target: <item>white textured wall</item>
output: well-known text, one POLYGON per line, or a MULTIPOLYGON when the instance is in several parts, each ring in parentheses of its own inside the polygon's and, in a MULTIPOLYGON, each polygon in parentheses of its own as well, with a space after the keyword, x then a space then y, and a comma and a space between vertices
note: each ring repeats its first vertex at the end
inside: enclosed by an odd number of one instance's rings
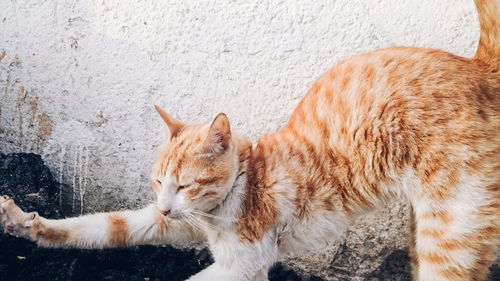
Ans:
POLYGON ((477 42, 479 28, 472 0, 395 0, 279 1, 216 0, 188 1, 184 0, 164 1, 84 1, 0 0, 0 152, 35 152, 41 154, 57 179, 67 184, 70 194, 74 193, 75 211, 80 212, 80 197, 84 198, 84 212, 140 205, 153 197, 148 182, 149 169, 157 146, 164 135, 164 130, 152 107, 155 102, 180 119, 187 122, 208 122, 219 112, 226 112, 236 130, 254 140, 266 133, 274 131, 286 122, 293 108, 316 78, 338 61, 356 54, 387 46, 406 45, 441 48, 459 55, 472 56, 477 42))

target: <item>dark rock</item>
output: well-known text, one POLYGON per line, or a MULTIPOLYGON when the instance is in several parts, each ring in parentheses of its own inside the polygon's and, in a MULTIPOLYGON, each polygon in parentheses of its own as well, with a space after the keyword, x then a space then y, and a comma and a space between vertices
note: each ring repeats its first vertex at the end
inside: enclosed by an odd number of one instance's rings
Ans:
POLYGON ((396 281, 411 281, 411 268, 409 262, 409 258, 407 250, 396 250, 387 257, 382 264, 378 269, 367 276, 367 280, 373 281, 377 280, 396 281))
POLYGON ((298 274, 293 270, 279 263, 272 268, 269 273, 269 279, 272 281, 324 281, 324 279, 320 278, 321 277, 313 276, 305 277, 298 274))
POLYGON ((47 166, 44 165, 43 161, 39 155, 33 154, 16 153, 7 155, 0 153, 0 194, 4 195, 8 195, 15 199, 16 203, 24 209, 30 211, 37 211, 43 216, 58 217, 58 208, 56 208, 58 189, 58 185, 54 180, 47 166))

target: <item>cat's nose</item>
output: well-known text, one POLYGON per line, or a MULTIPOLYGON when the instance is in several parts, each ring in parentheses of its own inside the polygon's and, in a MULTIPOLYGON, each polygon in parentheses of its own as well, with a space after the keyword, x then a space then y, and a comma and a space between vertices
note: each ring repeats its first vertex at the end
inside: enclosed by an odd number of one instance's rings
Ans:
POLYGON ((168 210, 160 210, 160 213, 164 215, 164 216, 168 216, 169 212, 170 214, 170 209, 168 210))

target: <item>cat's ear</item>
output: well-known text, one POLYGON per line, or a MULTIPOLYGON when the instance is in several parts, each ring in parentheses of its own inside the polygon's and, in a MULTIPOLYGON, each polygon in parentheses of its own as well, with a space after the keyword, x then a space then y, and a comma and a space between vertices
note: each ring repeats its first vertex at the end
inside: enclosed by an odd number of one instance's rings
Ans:
POLYGON ((201 155, 206 156, 222 155, 228 148, 231 140, 231 131, 228 118, 224 113, 219 113, 215 118, 210 126, 207 137, 203 143, 201 155))
POLYGON ((170 115, 165 111, 157 105, 154 105, 154 107, 166 125, 169 132, 169 138, 171 139, 175 137, 182 129, 182 128, 186 125, 181 122, 177 120, 170 115))

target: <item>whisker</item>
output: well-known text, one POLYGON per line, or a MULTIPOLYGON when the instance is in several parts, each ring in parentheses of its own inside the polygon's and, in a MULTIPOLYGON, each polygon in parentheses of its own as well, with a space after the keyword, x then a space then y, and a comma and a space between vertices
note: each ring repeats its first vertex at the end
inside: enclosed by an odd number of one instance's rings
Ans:
POLYGON ((221 228, 216 225, 210 223, 206 221, 201 220, 198 218, 196 218, 200 223, 206 227, 210 228, 214 230, 221 230, 221 228))
POLYGON ((202 221, 190 212, 188 213, 186 213, 186 214, 191 221, 192 222, 197 225, 200 229, 205 229, 206 227, 202 221))
POLYGON ((200 215, 211 218, 230 221, 235 221, 235 219, 230 217, 226 217, 218 216, 206 213, 202 211, 196 210, 191 210, 192 213, 200 215))
POLYGON ((191 216, 186 216, 184 217, 186 222, 187 223, 191 226, 196 229, 203 230, 203 228, 195 222, 191 216))
POLYGON ((212 224, 206 221, 202 220, 194 215, 192 215, 197 213, 193 211, 195 210, 189 210, 189 213, 187 213, 192 220, 203 229, 210 228, 208 229, 218 230, 222 230, 217 226, 212 224))

